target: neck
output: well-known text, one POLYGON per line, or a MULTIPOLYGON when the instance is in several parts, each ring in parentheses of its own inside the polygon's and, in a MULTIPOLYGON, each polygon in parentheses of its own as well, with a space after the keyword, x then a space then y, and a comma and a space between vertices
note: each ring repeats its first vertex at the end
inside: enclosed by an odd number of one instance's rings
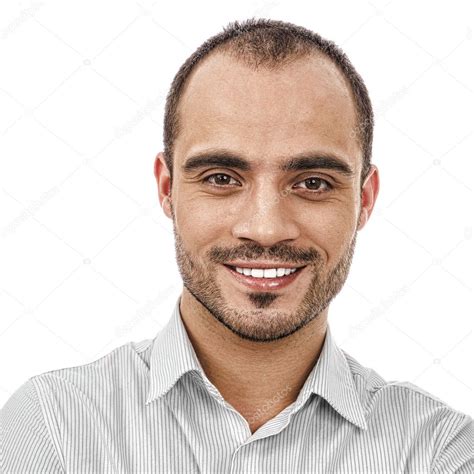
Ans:
POLYGON ((268 342, 257 342, 243 339, 227 328, 203 307, 185 288, 180 301, 180 311, 184 325, 197 356, 208 378, 219 391, 225 400, 235 408, 249 423, 251 430, 256 429, 295 401, 302 387, 318 358, 325 338, 327 326, 327 310, 298 331, 285 338, 268 342), (261 414, 263 405, 266 413, 261 414))

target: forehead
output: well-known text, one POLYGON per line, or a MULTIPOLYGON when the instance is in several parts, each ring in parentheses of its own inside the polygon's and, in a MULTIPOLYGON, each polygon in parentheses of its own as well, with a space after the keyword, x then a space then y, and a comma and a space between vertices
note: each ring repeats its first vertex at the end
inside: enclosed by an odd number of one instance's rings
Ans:
POLYGON ((314 55, 301 58, 276 70, 265 68, 255 70, 227 55, 220 53, 207 57, 191 74, 181 99, 178 111, 180 124, 180 132, 175 143, 175 158, 179 164, 188 156, 210 148, 225 148, 246 157, 255 164, 254 169, 269 167, 276 168, 277 164, 273 157, 293 156, 309 150, 346 157, 347 163, 356 169, 361 164, 361 149, 355 137, 357 117, 351 90, 347 81, 332 62, 323 55, 314 55))

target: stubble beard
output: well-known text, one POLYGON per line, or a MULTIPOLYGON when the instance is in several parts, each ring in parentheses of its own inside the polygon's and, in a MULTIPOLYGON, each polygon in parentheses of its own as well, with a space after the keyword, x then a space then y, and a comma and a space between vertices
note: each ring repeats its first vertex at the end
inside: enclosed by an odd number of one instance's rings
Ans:
MULTIPOLYGON (((219 264, 214 264, 211 256, 208 260, 209 266, 204 265, 187 250, 181 237, 176 228, 175 217, 171 206, 171 211, 173 218, 173 230, 175 238, 175 247, 177 262, 184 286, 195 299, 206 309, 209 314, 235 334, 244 339, 259 342, 268 342, 284 338, 301 329, 324 312, 334 298, 340 291, 347 279, 353 258, 357 235, 357 231, 336 265, 328 272, 324 270, 320 253, 312 250, 314 258, 303 271, 311 271, 312 277, 308 288, 297 307, 292 311, 284 311, 271 307, 273 303, 278 297, 277 292, 247 292, 248 300, 254 309, 246 310, 232 305, 223 297, 221 289, 216 277, 219 264)), ((211 249, 210 255, 220 254, 223 250, 219 248, 211 249)), ((282 258, 283 262, 288 258, 285 253, 282 258)), ((295 295, 294 301, 299 301, 295 295)))

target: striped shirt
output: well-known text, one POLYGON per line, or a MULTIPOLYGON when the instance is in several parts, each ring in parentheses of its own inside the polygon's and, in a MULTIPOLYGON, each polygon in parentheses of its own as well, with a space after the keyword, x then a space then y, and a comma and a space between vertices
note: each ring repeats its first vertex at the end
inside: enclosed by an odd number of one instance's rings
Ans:
MULTIPOLYGON (((252 434, 245 418, 229 404, 205 375, 182 322, 178 299, 169 322, 154 338, 122 345, 96 361, 84 365, 55 370, 31 377, 14 392, 0 412, 0 472, 5 474, 50 473, 322 473, 432 473, 474 473, 474 421, 470 416, 455 410, 437 398, 408 382, 387 382, 374 371, 363 366, 337 346, 328 326, 320 356, 294 402, 252 434)), ((273 403, 270 399, 267 406, 259 407, 262 414, 273 403)))

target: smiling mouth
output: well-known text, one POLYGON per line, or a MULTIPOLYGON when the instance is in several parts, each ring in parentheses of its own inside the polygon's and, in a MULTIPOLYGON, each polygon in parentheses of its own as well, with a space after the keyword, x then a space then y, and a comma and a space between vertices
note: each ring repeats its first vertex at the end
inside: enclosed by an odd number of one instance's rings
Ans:
POLYGON ((285 268, 281 267, 268 268, 256 267, 255 268, 234 266, 236 265, 223 264, 226 266, 234 271, 235 271, 246 276, 251 276, 255 278, 276 278, 286 276, 301 270, 305 266, 299 267, 289 267, 285 268))
POLYGON ((266 269, 260 268, 253 269, 245 268, 241 268, 225 264, 224 265, 232 276, 240 283, 252 289, 265 290, 274 290, 283 288, 289 285, 297 279, 299 275, 306 266, 295 268, 289 268, 285 269, 281 268, 266 269))

